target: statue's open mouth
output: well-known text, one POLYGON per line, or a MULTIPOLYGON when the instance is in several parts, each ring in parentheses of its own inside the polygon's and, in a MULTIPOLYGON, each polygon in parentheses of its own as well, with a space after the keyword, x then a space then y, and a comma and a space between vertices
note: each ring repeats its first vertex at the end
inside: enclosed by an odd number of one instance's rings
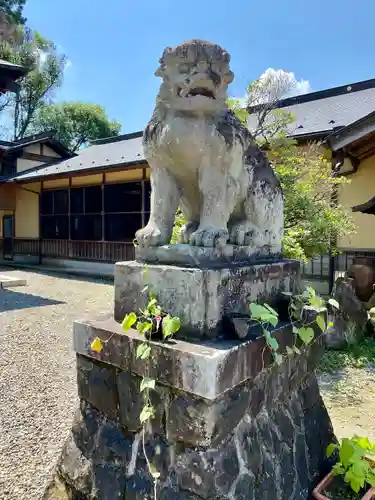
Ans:
POLYGON ((215 100, 216 99, 215 95, 213 91, 207 88, 201 87, 196 87, 198 88, 193 88, 191 89, 187 92, 181 88, 179 88, 177 94, 178 92, 179 97, 188 97, 186 98, 200 96, 211 99, 215 100))
POLYGON ((208 89, 204 88, 196 88, 191 90, 190 90, 187 95, 187 97, 202 96, 212 99, 215 99, 215 97, 212 91, 208 89))

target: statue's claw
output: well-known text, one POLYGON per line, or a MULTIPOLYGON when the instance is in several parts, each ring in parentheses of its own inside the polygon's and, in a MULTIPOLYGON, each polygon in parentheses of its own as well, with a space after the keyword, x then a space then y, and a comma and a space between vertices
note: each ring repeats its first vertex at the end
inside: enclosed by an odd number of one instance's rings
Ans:
POLYGON ((149 224, 145 227, 137 231, 135 237, 136 242, 140 247, 159 246, 168 244, 170 239, 167 231, 159 229, 158 227, 151 224, 149 224))
POLYGON ((198 229, 199 224, 195 221, 189 221, 188 223, 184 225, 181 229, 180 236, 180 242, 185 244, 189 244, 191 235, 198 229))
POLYGON ((226 228, 218 229, 211 227, 200 228, 191 234, 190 239, 190 244, 195 246, 212 247, 224 247, 228 240, 228 232, 226 228))

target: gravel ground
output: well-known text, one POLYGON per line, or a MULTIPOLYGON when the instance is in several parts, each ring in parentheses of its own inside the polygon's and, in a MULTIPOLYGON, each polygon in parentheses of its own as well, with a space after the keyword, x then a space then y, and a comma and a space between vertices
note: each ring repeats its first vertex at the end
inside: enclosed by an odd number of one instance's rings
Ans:
POLYGON ((75 277, 61 277, 56 275, 0 269, 0 274, 26 278, 28 286, 0 290, 0 500, 40 500, 44 487, 55 462, 58 458, 65 438, 70 428, 76 402, 75 357, 71 347, 72 327, 73 320, 88 314, 95 314, 107 311, 113 307, 113 285, 106 281, 82 279, 75 277))
POLYGON ((349 368, 332 374, 322 374, 319 378, 321 393, 331 418, 337 438, 350 437, 356 434, 360 436, 367 436, 370 440, 375 441, 375 427, 374 423, 375 407, 375 368, 349 368))
MULTIPOLYGON (((71 348, 72 326, 73 320, 88 314, 95 315, 113 308, 113 285, 109 282, 51 275, 43 273, 14 271, 0 268, 0 274, 28 279, 26 286, 0 291, 0 500, 40 500, 51 471, 60 454, 63 443, 69 430, 76 403, 75 356, 71 348)), ((320 378, 322 394, 339 437, 356 433, 375 439, 373 417, 375 411, 374 370, 348 370, 334 375, 323 374, 320 378)))

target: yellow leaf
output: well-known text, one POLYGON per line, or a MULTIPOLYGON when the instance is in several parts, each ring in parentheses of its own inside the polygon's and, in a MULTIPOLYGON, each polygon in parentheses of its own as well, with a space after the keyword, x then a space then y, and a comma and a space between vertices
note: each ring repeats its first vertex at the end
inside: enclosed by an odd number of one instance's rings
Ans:
POLYGON ((91 349, 96 352, 100 353, 101 352, 103 348, 103 344, 100 338, 96 337, 91 344, 91 349))

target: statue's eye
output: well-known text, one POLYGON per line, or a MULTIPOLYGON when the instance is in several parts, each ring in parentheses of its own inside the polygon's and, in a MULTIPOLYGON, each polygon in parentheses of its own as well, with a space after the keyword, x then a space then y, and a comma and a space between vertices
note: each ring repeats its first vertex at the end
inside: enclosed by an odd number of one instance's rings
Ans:
POLYGON ((185 64, 181 64, 183 65, 180 65, 179 69, 180 73, 188 73, 189 71, 189 66, 185 64))

